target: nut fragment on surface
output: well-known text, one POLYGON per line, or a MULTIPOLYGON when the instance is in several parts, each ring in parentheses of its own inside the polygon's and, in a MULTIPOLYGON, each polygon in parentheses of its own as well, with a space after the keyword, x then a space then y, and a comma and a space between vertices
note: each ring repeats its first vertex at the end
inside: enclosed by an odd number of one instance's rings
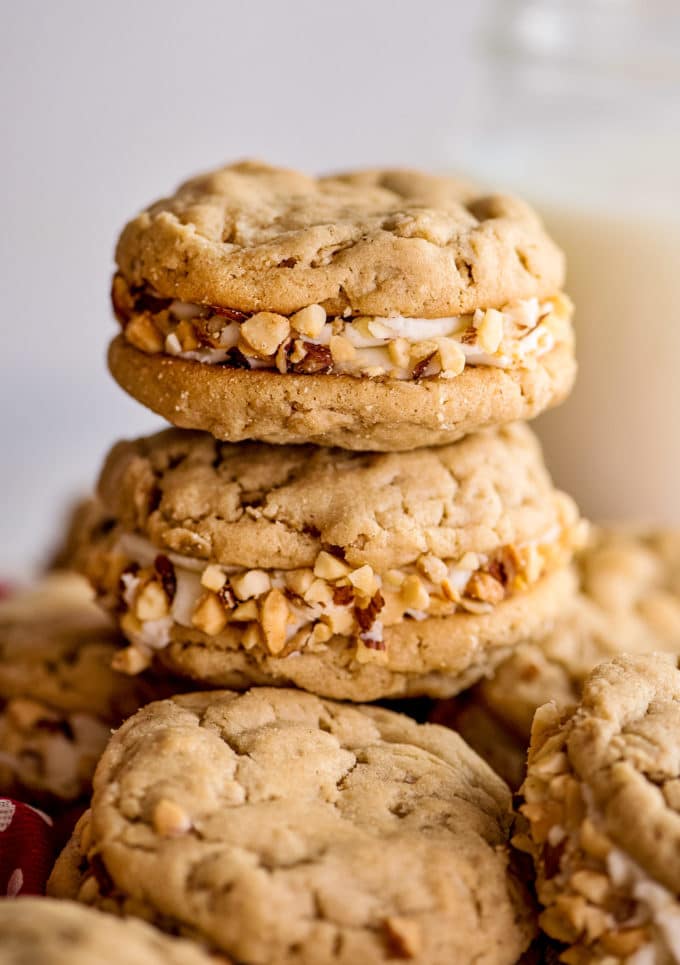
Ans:
POLYGON ((181 806, 169 799, 161 799, 156 805, 153 812, 153 827, 162 837, 175 837, 186 833, 192 826, 191 818, 181 806))
POLYGON ((403 916, 391 916, 385 919, 385 926, 393 952, 399 958, 415 958, 420 954, 422 947, 422 938, 421 925, 417 920, 403 916))

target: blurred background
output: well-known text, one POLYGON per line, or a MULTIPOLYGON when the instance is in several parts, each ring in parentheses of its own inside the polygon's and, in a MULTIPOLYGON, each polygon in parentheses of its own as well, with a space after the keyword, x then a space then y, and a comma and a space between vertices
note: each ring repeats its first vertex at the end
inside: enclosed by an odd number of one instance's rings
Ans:
POLYGON ((570 257, 569 290, 576 301, 580 380, 572 400, 539 422, 552 472, 594 518, 637 517, 680 524, 680 6, 675 0, 419 0, 345 0, 341 3, 205 0, 119 0, 115 3, 22 1, 5 7, 0 45, 5 146, 0 157, 3 199, 0 263, 5 306, 0 338, 0 414, 3 444, 1 574, 20 574, 40 560, 69 501, 92 485, 103 455, 115 439, 151 431, 160 423, 116 388, 104 367, 105 347, 115 328, 107 299, 117 231, 130 216, 189 174, 238 157, 253 156, 314 172, 365 164, 413 165, 471 174, 492 185, 520 191, 537 204, 570 257))

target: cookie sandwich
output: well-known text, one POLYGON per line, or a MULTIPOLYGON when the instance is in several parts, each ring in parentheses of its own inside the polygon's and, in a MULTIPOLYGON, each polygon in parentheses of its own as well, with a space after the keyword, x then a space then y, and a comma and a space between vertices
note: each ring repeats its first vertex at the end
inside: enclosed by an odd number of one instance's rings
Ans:
POLYGON ((521 810, 529 825, 516 842, 532 854, 536 866, 538 899, 544 907, 540 920, 543 930, 567 946, 560 959, 572 965, 599 962, 651 963, 669 965, 680 958, 680 800, 680 675, 674 655, 623 656, 599 665, 587 679, 578 705, 568 708, 550 702, 536 712, 521 810))
POLYGON ((535 934, 532 905, 516 876, 507 846, 512 816, 510 794, 503 782, 452 732, 377 707, 345 705, 286 689, 256 688, 245 693, 219 692, 186 695, 148 705, 116 731, 98 767, 92 804, 52 874, 48 892, 122 915, 136 915, 176 934, 188 935, 246 965, 377 963, 406 959, 417 965, 462 965, 471 961, 514 965, 535 934))
POLYGON ((169 693, 168 688, 140 677, 132 678, 114 671, 110 666, 121 642, 112 624, 94 603, 91 589, 79 574, 55 571, 34 586, 0 602, 0 794, 50 806, 74 802, 88 793, 96 763, 110 736, 111 729, 146 702, 169 693))
POLYGON ((173 195, 150 206, 126 226, 118 242, 111 300, 122 331, 110 346, 109 366, 118 383, 139 401, 179 427, 205 430, 226 442, 252 439, 276 443, 312 443, 358 450, 402 450, 451 442, 478 428, 531 418, 567 396, 575 376, 570 304, 563 291, 564 259, 531 209, 515 197, 485 193, 461 180, 406 171, 370 171, 320 178, 245 161, 190 180, 173 195))
POLYGON ((452 695, 475 681, 527 636, 543 633, 572 595, 574 581, 567 564, 583 533, 573 502, 553 488, 534 436, 524 425, 481 431, 452 445, 404 453, 356 453, 335 449, 221 443, 207 434, 173 430, 115 446, 108 458, 99 481, 99 498, 108 522, 82 551, 86 570, 103 604, 113 612, 129 645, 115 660, 116 667, 133 673, 156 663, 206 684, 239 687, 252 683, 293 684, 324 696, 361 701, 408 694, 452 695))

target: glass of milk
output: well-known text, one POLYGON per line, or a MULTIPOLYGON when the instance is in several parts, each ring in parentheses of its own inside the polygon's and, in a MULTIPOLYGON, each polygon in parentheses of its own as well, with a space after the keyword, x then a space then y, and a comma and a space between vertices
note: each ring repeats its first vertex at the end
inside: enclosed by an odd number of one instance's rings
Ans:
POLYGON ((480 173, 489 183, 520 192, 539 208, 553 237, 564 247, 568 260, 567 290, 575 302, 579 377, 571 399, 536 422, 555 481, 573 494, 586 515, 599 520, 633 519, 680 525, 680 5, 676 1, 576 0, 497 0, 486 29, 481 104, 465 151, 452 144, 451 157, 480 173))

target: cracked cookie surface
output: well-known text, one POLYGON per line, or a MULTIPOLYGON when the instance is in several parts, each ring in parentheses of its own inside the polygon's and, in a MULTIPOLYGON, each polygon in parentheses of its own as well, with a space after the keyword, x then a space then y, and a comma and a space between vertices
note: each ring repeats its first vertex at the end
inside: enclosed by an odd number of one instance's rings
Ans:
POLYGON ((535 716, 521 810, 528 822, 528 832, 517 837, 517 843, 532 854, 537 868, 537 894, 544 909, 540 920, 546 932, 569 946, 561 960, 576 965, 594 962, 653 962, 660 965, 676 962, 680 953, 680 765, 680 677, 675 656, 660 653, 641 656, 621 656, 598 666, 586 680, 577 707, 559 708, 554 702, 540 707, 535 716))
POLYGON ((115 254, 119 269, 132 286, 151 285, 157 294, 192 302, 204 302, 244 311, 293 312, 315 302, 340 315, 346 308, 365 315, 441 316, 497 306, 516 298, 551 295, 561 287, 564 277, 564 257, 544 231, 536 214, 520 200, 504 195, 481 195, 479 190, 460 180, 405 171, 367 171, 319 179, 255 162, 241 162, 187 181, 172 197, 157 202, 125 226, 115 254))
POLYGON ((124 921, 73 902, 21 897, 14 900, 0 902, 0 965, 108 965, 124 962, 128 965, 214 965, 216 961, 193 942, 169 937, 143 922, 130 920, 124 921))
POLYGON ((76 893, 80 900, 121 913, 135 914, 197 938, 245 963, 378 963, 400 958, 423 963, 514 963, 533 935, 532 911, 510 865, 507 841, 511 818, 510 791, 454 733, 378 708, 341 705, 299 692, 261 688, 239 695, 229 692, 187 695, 145 707, 114 735, 97 771, 91 814, 80 825, 76 854, 67 850, 57 865, 50 884, 51 893, 76 893), (80 851, 86 858, 79 874, 71 867, 80 851))
POLYGON ((361 454, 313 448, 221 444, 206 434, 171 431, 114 447, 103 470, 98 491, 109 524, 83 548, 83 563, 104 605, 116 612, 122 630, 135 650, 127 656, 138 669, 153 658, 182 674, 214 684, 241 688, 245 683, 286 682, 341 699, 368 700, 401 693, 453 694, 479 677, 523 636, 541 632, 569 597, 573 583, 566 568, 582 528, 571 500, 554 490, 533 435, 521 424, 479 434, 447 447, 402 454, 361 454))

